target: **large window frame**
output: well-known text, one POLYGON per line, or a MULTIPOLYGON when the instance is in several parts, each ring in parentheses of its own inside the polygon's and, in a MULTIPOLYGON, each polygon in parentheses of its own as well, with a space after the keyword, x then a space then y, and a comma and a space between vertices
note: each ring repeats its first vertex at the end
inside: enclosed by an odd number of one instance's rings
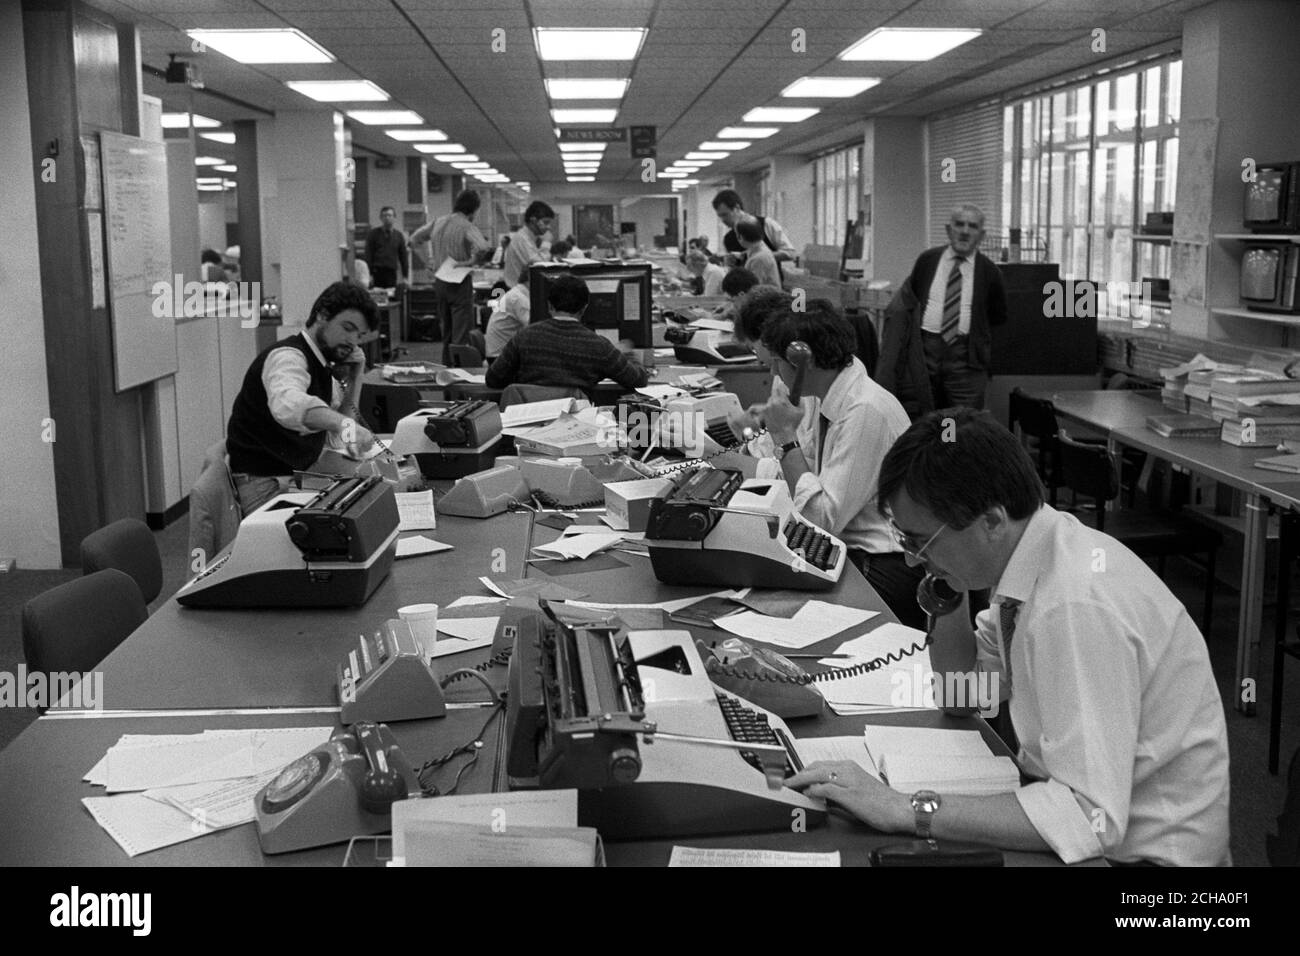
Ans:
POLYGON ((842 247, 848 223, 856 219, 861 187, 862 145, 853 145, 823 154, 813 159, 814 220, 813 235, 815 244, 842 247))

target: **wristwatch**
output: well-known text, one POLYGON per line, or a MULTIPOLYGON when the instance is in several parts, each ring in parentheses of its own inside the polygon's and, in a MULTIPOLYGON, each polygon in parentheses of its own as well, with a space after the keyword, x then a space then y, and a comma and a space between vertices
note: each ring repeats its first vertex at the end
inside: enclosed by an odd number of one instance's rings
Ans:
POLYGON ((776 461, 780 461, 792 450, 799 447, 799 442, 796 440, 792 440, 776 448, 773 453, 776 461))
POLYGON ((915 831, 917 836, 927 840, 931 838, 931 828, 934 815, 941 807, 941 799, 938 793, 928 790, 921 790, 911 795, 911 803, 915 816, 915 831))

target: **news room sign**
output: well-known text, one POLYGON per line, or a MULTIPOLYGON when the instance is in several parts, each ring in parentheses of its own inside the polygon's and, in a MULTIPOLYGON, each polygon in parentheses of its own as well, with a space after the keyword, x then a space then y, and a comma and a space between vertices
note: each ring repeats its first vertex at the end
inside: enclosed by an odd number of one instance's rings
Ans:
POLYGON ((624 126, 619 128, 560 128, 559 142, 624 142, 627 138, 627 130, 624 126))

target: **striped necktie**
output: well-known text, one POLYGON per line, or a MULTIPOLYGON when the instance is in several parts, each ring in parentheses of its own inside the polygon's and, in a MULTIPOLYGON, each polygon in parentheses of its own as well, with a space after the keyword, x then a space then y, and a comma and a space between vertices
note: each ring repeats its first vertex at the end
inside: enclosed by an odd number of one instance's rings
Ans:
POLYGON ((1000 631, 1006 670, 1005 676, 1009 687, 1011 685, 1011 649, 1018 613, 1022 602, 1014 599, 1004 598, 999 605, 999 617, 1000 631))
POLYGON ((956 340, 959 335, 962 292, 962 273, 961 268, 966 258, 958 256, 953 260, 946 288, 940 334, 944 342, 949 344, 956 340))

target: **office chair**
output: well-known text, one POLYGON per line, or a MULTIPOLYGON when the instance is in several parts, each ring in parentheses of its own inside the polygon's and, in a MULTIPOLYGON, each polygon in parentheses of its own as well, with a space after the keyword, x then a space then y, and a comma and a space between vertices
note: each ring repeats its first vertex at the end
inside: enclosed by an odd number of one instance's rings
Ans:
POLYGON ((516 383, 506 387, 500 399, 500 407, 502 411, 514 405, 565 398, 585 399, 586 395, 582 390, 577 388, 555 387, 516 383))
POLYGON ((223 440, 207 448, 199 475, 189 493, 189 528, 187 557, 187 578, 198 571, 192 564, 197 553, 206 565, 236 537, 243 516, 237 488, 232 477, 223 440))
POLYGON ((1036 465, 1039 476, 1048 490, 1050 504, 1055 507, 1057 503, 1057 488, 1060 482, 1060 463, 1057 439, 1058 429, 1054 406, 1050 400, 1032 398, 1017 386, 1009 396, 1009 430, 1016 434, 1016 425, 1020 427, 1019 434, 1022 442, 1030 452, 1036 456, 1036 465))
MULTIPOLYGON (((1287 641, 1288 615, 1293 568, 1300 553, 1300 514, 1286 509, 1280 514, 1279 528, 1278 575, 1274 643, 1272 698, 1270 706, 1269 769, 1272 774, 1278 773, 1284 679, 1284 669, 1287 657, 1300 658, 1300 640, 1287 641)), ((1291 773, 1292 789, 1296 789, 1296 760, 1292 761, 1291 773)))
POLYGON ((466 345, 451 345, 449 349, 453 367, 478 368, 485 364, 486 340, 484 333, 475 327, 468 333, 466 345))
POLYGON ((162 570, 160 553, 153 533, 144 522, 133 518, 124 518, 92 533, 81 542, 80 551, 83 574, 87 575, 110 568, 125 572, 134 580, 147 604, 155 599, 162 589, 162 570))
POLYGON ((1181 515, 1127 509, 1107 515, 1104 505, 1118 496, 1120 490, 1119 471, 1115 458, 1105 446, 1077 441, 1062 431, 1057 438, 1061 483, 1076 494, 1094 499, 1095 527, 1117 539, 1141 558, 1156 558, 1159 576, 1164 577, 1166 558, 1170 555, 1205 555, 1204 562, 1196 562, 1206 574, 1204 606, 1201 624, 1202 635, 1208 637, 1212 617, 1217 549, 1223 541, 1219 533, 1181 515))
POLYGON ((106 569, 73 580, 39 595, 26 603, 22 611, 22 635, 24 656, 31 670, 47 673, 84 673, 92 670, 129 635, 147 619, 147 610, 139 588, 129 575, 116 569, 106 569))
POLYGON ((858 345, 856 355, 863 364, 869 376, 874 379, 880 351, 879 340, 874 324, 869 313, 864 309, 846 308, 844 312, 844 317, 854 329, 858 345))

